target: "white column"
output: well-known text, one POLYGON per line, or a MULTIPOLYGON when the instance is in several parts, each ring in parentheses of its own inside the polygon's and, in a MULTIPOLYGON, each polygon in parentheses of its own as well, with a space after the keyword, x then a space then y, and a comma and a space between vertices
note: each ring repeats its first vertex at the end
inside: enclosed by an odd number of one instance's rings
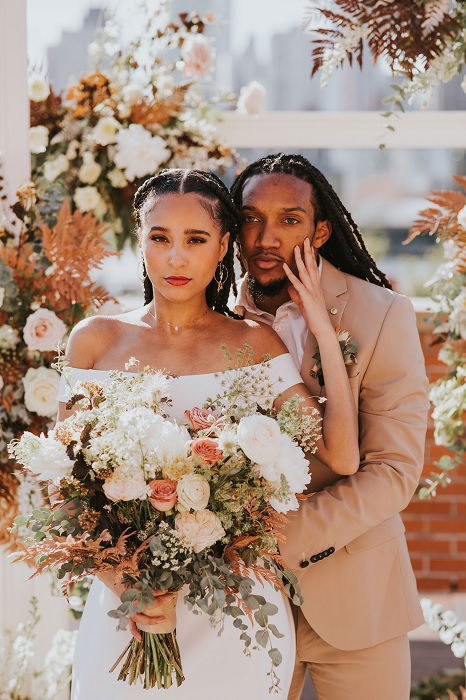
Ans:
MULTIPOLYGON (((30 159, 28 146, 29 108, 27 89, 27 43, 26 0, 0 0, 0 151, 3 163, 3 172, 6 179, 7 192, 12 200, 18 187, 30 178, 30 159)), ((0 550, 0 632, 6 628, 13 628, 26 617, 28 610, 28 602, 34 594, 39 600, 39 610, 41 617, 38 632, 36 665, 40 668, 54 633, 59 629, 69 627, 70 623, 66 601, 62 598, 52 597, 50 591, 50 578, 47 574, 29 581, 32 570, 24 564, 12 564, 4 551, 0 550)))

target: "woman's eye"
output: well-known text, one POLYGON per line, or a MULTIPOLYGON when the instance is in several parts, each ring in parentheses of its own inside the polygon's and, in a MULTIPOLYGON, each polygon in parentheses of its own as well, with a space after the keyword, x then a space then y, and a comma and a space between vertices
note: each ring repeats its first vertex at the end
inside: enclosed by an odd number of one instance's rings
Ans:
POLYGON ((205 238, 197 237, 191 237, 188 242, 191 243, 197 244, 198 243, 206 243, 206 239, 205 238))
POLYGON ((295 224, 300 223, 300 220, 297 219, 293 217, 288 217, 284 219, 284 222, 288 224, 295 224))
POLYGON ((153 235, 152 237, 151 235, 151 240, 152 240, 156 242, 163 242, 167 240, 165 236, 161 235, 153 235))

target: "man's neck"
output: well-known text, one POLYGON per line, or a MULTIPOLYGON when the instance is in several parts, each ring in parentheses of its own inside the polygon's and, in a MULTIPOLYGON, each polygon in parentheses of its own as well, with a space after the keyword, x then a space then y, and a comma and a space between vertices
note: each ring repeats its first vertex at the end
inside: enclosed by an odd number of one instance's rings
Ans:
POLYGON ((257 308, 261 310, 270 314, 275 315, 278 308, 283 304, 291 300, 290 299, 287 289, 285 288, 283 291, 276 295, 272 296, 267 296, 259 293, 253 294, 254 302, 257 308))

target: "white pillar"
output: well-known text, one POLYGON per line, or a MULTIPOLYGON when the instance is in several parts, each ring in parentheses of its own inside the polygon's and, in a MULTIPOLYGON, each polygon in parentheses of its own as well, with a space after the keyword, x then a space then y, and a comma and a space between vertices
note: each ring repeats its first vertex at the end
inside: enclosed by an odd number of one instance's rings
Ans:
MULTIPOLYGON (((30 178, 30 158, 28 145, 29 107, 27 88, 27 43, 26 0, 0 0, 0 150, 8 195, 13 200, 17 188, 30 178)), ((22 564, 11 564, 4 551, 0 550, 0 632, 6 628, 13 628, 21 621, 25 620, 28 610, 28 602, 34 594, 38 599, 41 621, 38 628, 37 653, 37 667, 40 668, 54 633, 59 629, 69 627, 70 623, 66 601, 61 598, 52 597, 50 591, 50 577, 47 575, 27 581, 33 570, 22 564)))

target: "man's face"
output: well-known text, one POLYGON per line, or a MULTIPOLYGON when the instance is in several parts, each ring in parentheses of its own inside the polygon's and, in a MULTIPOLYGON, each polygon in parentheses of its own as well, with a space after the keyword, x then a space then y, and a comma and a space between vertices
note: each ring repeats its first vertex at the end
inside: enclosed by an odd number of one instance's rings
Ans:
POLYGON ((293 252, 296 245, 301 246, 308 236, 315 246, 322 245, 323 241, 316 242, 314 219, 315 211, 312 202, 312 185, 292 175, 278 173, 272 174, 255 175, 246 181, 243 192, 242 221, 240 237, 240 249, 244 264, 254 285, 264 294, 272 296, 281 292, 288 286, 288 280, 283 270, 283 263, 286 262, 292 270, 296 272, 296 266, 293 252))

